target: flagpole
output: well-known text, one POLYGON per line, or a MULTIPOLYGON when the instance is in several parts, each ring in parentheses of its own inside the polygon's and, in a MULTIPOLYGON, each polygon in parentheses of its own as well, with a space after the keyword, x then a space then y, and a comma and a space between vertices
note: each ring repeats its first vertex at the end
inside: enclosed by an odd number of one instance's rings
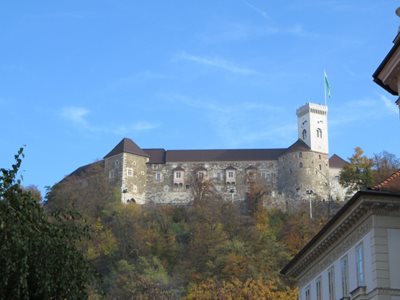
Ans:
POLYGON ((326 83, 326 78, 325 80, 326 76, 326 73, 324 69, 324 96, 325 106, 327 106, 327 98, 326 83))

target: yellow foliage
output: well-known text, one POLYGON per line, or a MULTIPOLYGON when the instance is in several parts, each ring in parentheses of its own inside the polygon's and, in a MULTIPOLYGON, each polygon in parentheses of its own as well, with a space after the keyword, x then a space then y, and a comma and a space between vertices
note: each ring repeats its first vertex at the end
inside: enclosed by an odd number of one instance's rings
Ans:
POLYGON ((260 279, 250 279, 245 281, 241 281, 238 279, 234 279, 228 282, 227 281, 219 282, 210 279, 201 283, 195 285, 190 288, 187 295, 181 300, 212 300, 216 299, 225 300, 243 300, 254 299, 277 300, 298 300, 298 293, 297 289, 285 290, 279 290, 275 282, 268 281, 264 281, 260 279))
POLYGON ((90 242, 87 249, 87 259, 92 260, 102 255, 106 255, 106 256, 111 254, 118 249, 117 241, 115 237, 110 229, 105 229, 102 223, 98 220, 93 226, 93 232, 94 230, 93 238, 90 242))

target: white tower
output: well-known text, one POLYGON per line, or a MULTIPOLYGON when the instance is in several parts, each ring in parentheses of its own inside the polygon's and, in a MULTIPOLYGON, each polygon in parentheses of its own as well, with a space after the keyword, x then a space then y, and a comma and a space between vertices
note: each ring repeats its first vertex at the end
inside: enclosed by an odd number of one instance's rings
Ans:
POLYGON ((327 113, 328 109, 327 106, 311 103, 307 103, 301 107, 296 111, 298 119, 298 137, 302 140, 310 147, 312 151, 328 154, 328 134, 327 113))

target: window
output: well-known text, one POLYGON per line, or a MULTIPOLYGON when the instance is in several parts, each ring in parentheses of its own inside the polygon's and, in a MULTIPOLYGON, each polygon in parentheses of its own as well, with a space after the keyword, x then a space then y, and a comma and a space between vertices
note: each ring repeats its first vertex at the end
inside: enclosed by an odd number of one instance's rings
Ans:
POLYGON ((322 138, 322 131, 319 127, 317 130, 317 136, 318 138, 322 138))
POLYGON ((127 168, 127 175, 128 177, 132 177, 133 175, 133 169, 131 168, 127 168))
POLYGON ((303 157, 302 152, 299 152, 299 158, 302 158, 303 157))
POLYGON ((363 286, 365 286, 365 275, 364 270, 363 245, 362 243, 358 245, 355 250, 356 252, 356 265, 357 277, 357 281, 358 287, 363 286))
POLYGON ((233 167, 229 167, 225 170, 226 182, 228 184, 235 184, 235 179, 236 173, 234 168, 233 167))
POLYGON ((322 170, 322 165, 320 163, 319 167, 319 170, 322 170))
POLYGON ((320 276, 318 279, 317 277, 316 284, 316 300, 322 300, 322 281, 320 276))
POLYGON ((110 170, 108 176, 109 174, 109 179, 113 179, 115 175, 115 171, 113 170, 114 169, 110 170))
POLYGON ((301 161, 299 164, 300 169, 301 168, 303 168, 303 163, 301 161))
POLYGON ((184 170, 180 167, 173 171, 173 181, 174 185, 183 185, 184 183, 184 170))
POLYGON ((329 300, 335 300, 335 284, 334 271, 334 267, 332 266, 328 271, 328 288, 329 288, 328 292, 329 296, 329 300))
POLYGON ((114 162, 114 165, 117 169, 119 166, 120 162, 121 161, 117 160, 114 162))
POLYGON ((202 180, 205 179, 206 175, 205 177, 205 171, 200 171, 197 173, 198 179, 202 180))
POLYGON ((155 180, 157 181, 161 181, 162 180, 162 176, 161 172, 157 172, 155 175, 155 180))
POLYGON ((305 292, 305 300, 311 300, 310 286, 307 286, 305 292))
POLYGON ((347 297, 349 294, 349 276, 348 261, 348 257, 347 255, 343 257, 340 262, 341 270, 342 289, 342 295, 343 297, 347 297))
POLYGON ((303 129, 302 134, 302 138, 303 140, 307 139, 307 133, 306 129, 303 129))

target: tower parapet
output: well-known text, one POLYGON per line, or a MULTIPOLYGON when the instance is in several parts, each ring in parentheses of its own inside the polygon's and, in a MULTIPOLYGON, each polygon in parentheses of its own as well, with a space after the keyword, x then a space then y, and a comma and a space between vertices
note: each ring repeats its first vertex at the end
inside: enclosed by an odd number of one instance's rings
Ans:
POLYGON ((327 106, 322 105, 313 103, 307 103, 299 108, 296 112, 298 119, 298 138, 305 142, 309 146, 312 151, 328 154, 329 150, 328 141, 328 133, 327 114, 328 110, 327 106))

